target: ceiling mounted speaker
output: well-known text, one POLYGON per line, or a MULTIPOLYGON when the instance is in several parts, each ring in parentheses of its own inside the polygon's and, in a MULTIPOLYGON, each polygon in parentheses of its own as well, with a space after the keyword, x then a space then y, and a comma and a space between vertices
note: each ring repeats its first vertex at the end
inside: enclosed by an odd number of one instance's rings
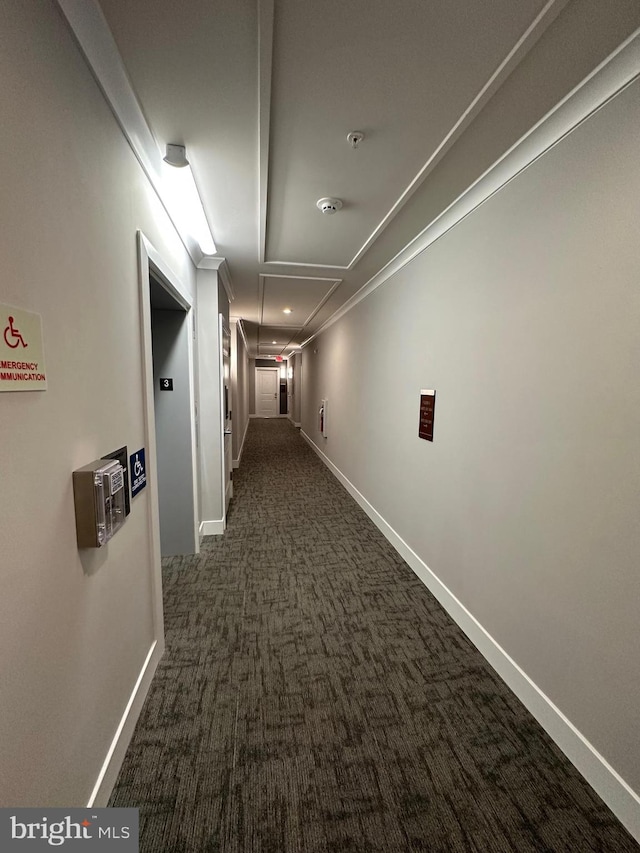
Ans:
POLYGON ((341 209, 343 204, 341 200, 336 198, 327 197, 319 199, 316 203, 317 206, 320 211, 325 214, 333 214, 341 209))

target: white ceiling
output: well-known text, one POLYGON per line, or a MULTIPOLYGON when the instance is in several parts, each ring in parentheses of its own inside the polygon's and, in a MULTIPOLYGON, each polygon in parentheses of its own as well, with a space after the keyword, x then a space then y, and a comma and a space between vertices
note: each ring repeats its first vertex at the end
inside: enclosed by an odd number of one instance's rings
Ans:
POLYGON ((537 15, 546 0, 429 0, 404 0, 397 2, 362 0, 313 2, 278 0, 276 6, 271 103, 271 129, 266 260, 348 267, 399 200, 537 15), (338 196, 345 201, 341 214, 333 216, 320 216, 314 202, 322 196, 338 196), (366 137, 355 152, 347 143, 348 131, 362 130, 366 137))
POLYGON ((225 258, 235 295, 230 314, 261 328, 249 336, 254 355, 285 354, 306 339, 570 88, 574 71, 584 76, 579 62, 589 68, 640 22, 628 0, 571 0, 477 0, 181 0, 98 0, 148 124, 161 148, 168 142, 185 143, 219 252, 225 258), (318 212, 315 201, 324 195, 342 198, 344 209, 331 217, 318 212), (578 15, 591 14, 589 32, 581 31, 581 48, 566 46, 578 15), (351 149, 345 136, 355 129, 366 135, 358 150, 351 149), (573 49, 571 65, 562 57, 573 49), (597 13, 607 22, 598 28, 597 13), (594 9, 607 5, 609 15, 594 9))

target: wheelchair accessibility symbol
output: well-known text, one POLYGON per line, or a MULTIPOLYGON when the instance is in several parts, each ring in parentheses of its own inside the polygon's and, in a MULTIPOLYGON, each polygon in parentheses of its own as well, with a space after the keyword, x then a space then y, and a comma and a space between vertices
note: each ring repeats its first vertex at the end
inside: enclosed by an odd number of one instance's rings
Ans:
POLYGON ((7 346, 14 349, 21 345, 25 349, 28 345, 20 332, 15 328, 14 324, 15 320, 12 316, 8 316, 8 326, 5 327, 4 332, 4 339, 7 346))
POLYGON ((146 487, 147 481, 145 455, 145 449, 141 448, 140 450, 130 455, 129 460, 130 471, 131 495, 133 497, 139 492, 146 487))

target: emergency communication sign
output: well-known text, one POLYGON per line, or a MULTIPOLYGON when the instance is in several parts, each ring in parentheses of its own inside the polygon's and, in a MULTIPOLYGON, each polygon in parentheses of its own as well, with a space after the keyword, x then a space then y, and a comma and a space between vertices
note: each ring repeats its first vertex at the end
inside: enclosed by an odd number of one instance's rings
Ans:
POLYGON ((0 303, 0 392, 46 390, 47 386, 42 335, 41 315, 0 303))
POLYGON ((145 449, 142 448, 130 456, 129 460, 130 470, 131 496, 133 497, 146 487, 147 481, 145 457, 145 449))

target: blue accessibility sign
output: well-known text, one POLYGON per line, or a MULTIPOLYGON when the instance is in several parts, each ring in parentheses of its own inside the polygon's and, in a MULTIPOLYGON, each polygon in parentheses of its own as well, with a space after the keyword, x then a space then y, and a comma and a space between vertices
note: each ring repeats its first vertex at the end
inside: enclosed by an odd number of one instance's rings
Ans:
POLYGON ((145 487, 147 483, 145 457, 145 449, 143 448, 129 456, 130 468, 131 494, 132 498, 145 487))

